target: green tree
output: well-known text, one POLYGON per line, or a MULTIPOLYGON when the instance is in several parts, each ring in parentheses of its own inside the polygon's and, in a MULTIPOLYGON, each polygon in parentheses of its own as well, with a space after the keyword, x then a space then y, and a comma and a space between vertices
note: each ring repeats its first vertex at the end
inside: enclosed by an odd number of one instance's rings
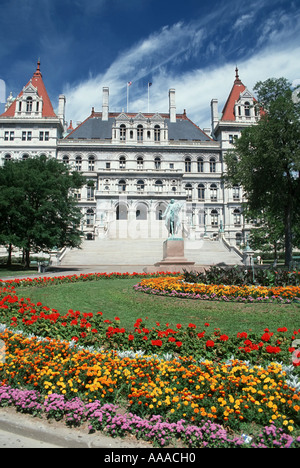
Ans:
POLYGON ((79 227, 81 213, 72 194, 72 189, 80 188, 86 181, 78 172, 72 172, 63 164, 52 158, 48 159, 44 156, 34 158, 29 158, 23 161, 7 162, 0 170, 0 214, 3 221, 0 228, 0 242, 9 245, 14 245, 25 250, 25 266, 28 267, 30 263, 30 252, 46 251, 56 246, 60 248, 64 246, 78 247, 81 242, 79 227))
POLYGON ((293 231, 295 231, 300 208, 300 180, 299 176, 300 166, 300 103, 292 99, 292 86, 284 77, 278 79, 269 79, 264 82, 258 82, 253 90, 257 92, 257 103, 261 109, 261 117, 257 124, 243 130, 240 138, 236 140, 234 150, 226 154, 224 158, 227 168, 227 173, 224 177, 229 185, 240 184, 244 190, 248 209, 259 216, 261 212, 266 213, 267 217, 281 220, 284 227, 285 263, 288 267, 292 260, 293 231))

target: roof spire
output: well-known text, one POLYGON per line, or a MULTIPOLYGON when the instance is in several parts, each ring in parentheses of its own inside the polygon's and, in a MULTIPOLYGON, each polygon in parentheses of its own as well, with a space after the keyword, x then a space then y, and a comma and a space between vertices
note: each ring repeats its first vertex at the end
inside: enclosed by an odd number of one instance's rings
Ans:
POLYGON ((42 76, 40 69, 40 59, 39 57, 37 64, 37 68, 34 74, 34 76, 42 76))
POLYGON ((239 73, 238 67, 236 65, 235 74, 235 83, 240 82, 239 73))

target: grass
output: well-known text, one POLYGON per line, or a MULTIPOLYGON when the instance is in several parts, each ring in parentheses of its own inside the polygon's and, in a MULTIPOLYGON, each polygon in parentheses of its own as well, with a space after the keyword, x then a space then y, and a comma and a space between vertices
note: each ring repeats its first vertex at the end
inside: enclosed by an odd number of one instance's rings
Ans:
POLYGON ((266 327, 273 331, 280 327, 286 326, 289 330, 300 329, 300 304, 287 305, 275 304, 246 304, 180 299, 158 296, 151 296, 144 293, 134 291, 133 286, 139 281, 135 279, 114 279, 79 283, 68 283, 46 287, 34 287, 26 288, 22 294, 30 298, 34 303, 40 301, 45 306, 57 309, 60 313, 64 313, 70 309, 86 312, 94 312, 101 311, 104 317, 113 320, 116 316, 120 318, 122 326, 128 329, 132 328, 137 318, 147 319, 147 326, 152 327, 157 321, 162 324, 169 323, 172 327, 179 323, 187 326, 190 322, 202 327, 207 321, 211 328, 220 328, 223 333, 234 333, 251 330, 256 333, 261 333, 266 327))

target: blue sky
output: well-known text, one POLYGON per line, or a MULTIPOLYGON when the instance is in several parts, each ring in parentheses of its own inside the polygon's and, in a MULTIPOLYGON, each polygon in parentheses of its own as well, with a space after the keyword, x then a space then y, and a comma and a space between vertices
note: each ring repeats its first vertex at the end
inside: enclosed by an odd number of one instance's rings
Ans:
POLYGON ((168 112, 168 89, 176 88, 176 107, 179 114, 186 108, 187 115, 201 128, 210 127, 210 102, 213 97, 218 99, 220 113, 233 84, 236 64, 243 83, 251 90, 257 81, 283 76, 292 82, 300 83, 300 0, 179 0, 0 0, 0 78, 6 83, 6 96, 11 92, 16 96, 32 75, 40 57, 43 77, 54 108, 57 108, 59 94, 66 94, 66 118, 75 122, 85 119, 93 106, 97 112, 102 110, 102 86, 108 86, 110 90, 110 111, 120 111, 127 108, 127 82, 132 81, 129 91, 129 110, 133 112, 147 112, 147 82, 153 82, 150 91, 150 112, 168 112))

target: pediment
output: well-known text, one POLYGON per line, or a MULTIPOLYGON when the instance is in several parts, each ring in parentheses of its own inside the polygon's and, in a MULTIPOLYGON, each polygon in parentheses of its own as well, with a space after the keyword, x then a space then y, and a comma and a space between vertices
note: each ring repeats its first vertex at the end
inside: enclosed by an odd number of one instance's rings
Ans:
POLYGON ((125 112, 121 112, 115 119, 117 121, 129 121, 130 119, 130 118, 125 112))
POLYGON ((153 115, 151 119, 151 121, 160 122, 164 122, 164 120, 160 114, 158 113, 157 113, 153 115))
POLYGON ((247 88, 240 94, 240 100, 245 99, 251 99, 251 101, 254 97, 247 88))
POLYGON ((34 87, 31 82, 27 85, 27 86, 23 88, 23 94, 29 94, 27 95, 37 94, 37 88, 34 87))

